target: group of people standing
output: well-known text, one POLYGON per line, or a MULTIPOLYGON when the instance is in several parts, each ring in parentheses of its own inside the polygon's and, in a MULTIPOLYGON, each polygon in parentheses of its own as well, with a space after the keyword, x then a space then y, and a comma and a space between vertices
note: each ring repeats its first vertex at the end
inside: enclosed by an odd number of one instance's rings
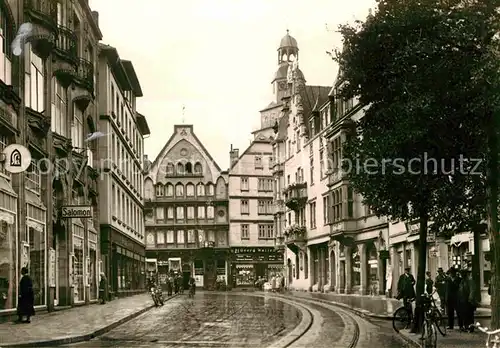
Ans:
MULTIPOLYGON (((441 309, 447 313, 448 319, 448 329, 453 329, 455 322, 455 312, 457 317, 459 329, 465 332, 474 332, 474 314, 478 305, 478 300, 477 291, 472 276, 472 268, 470 264, 466 268, 459 270, 453 267, 445 273, 441 267, 438 270, 438 274, 434 280, 432 280, 431 273, 426 271, 425 290, 426 294, 432 294, 435 288, 440 300, 441 309)), ((410 301, 416 297, 414 286, 416 280, 410 272, 410 268, 406 268, 404 274, 400 276, 398 283, 398 299, 403 299, 404 304, 407 308, 411 308, 410 301)))
POLYGON ((170 273, 167 278, 166 284, 167 290, 167 295, 172 297, 172 293, 179 294, 183 294, 184 292, 183 280, 182 276, 178 273, 170 272, 170 273))

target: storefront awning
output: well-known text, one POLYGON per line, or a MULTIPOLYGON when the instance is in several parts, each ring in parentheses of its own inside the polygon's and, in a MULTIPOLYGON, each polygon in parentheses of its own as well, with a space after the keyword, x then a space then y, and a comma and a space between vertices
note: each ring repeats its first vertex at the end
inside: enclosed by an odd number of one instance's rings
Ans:
POLYGON ((0 191, 2 191, 14 197, 17 197, 17 195, 13 189, 12 188, 10 184, 4 177, 0 177, 0 191))
POLYGON ((4 211, 0 210, 0 221, 3 221, 10 225, 13 225, 15 221, 15 215, 9 212, 4 211))
POLYGON ((463 243, 467 243, 473 240, 473 234, 470 232, 463 232, 465 233, 461 233, 453 235, 450 240, 450 244, 455 245, 453 246, 458 247, 463 243))
POLYGON ((40 209, 45 210, 46 210, 46 208, 39 196, 29 190, 25 190, 25 193, 26 203, 30 204, 40 209))

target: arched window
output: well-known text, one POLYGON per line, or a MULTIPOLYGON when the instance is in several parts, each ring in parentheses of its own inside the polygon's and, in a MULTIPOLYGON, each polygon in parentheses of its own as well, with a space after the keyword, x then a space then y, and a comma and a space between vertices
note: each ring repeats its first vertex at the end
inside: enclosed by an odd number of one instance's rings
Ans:
POLYGON ((193 184, 189 183, 186 186, 186 196, 191 197, 193 197, 195 194, 195 188, 193 184))
POLYGON ((180 183, 178 183, 175 188, 175 196, 178 197, 183 197, 184 195, 184 186, 180 183))
POLYGON ((192 164, 189 162, 187 162, 185 166, 185 170, 186 174, 192 174, 193 172, 192 164))
POLYGON ((174 173, 174 164, 172 163, 168 163, 167 166, 167 175, 173 175, 174 173))
POLYGON ((156 187, 156 196, 164 196, 164 187, 160 182, 156 187))
POLYGON ((206 185, 206 195, 211 196, 215 195, 214 194, 214 185, 210 183, 206 185))
POLYGON ((197 186, 197 196, 200 197, 201 197, 205 196, 205 186, 201 183, 200 182, 197 186))
POLYGON ((194 173, 197 174, 201 174, 202 172, 202 167, 201 163, 197 162, 194 167, 194 173))
POLYGON ((174 188, 173 184, 169 183, 166 186, 165 194, 167 197, 171 197, 174 196, 174 188))
POLYGON ((176 174, 181 175, 185 174, 184 173, 184 167, 182 163, 178 163, 176 169, 176 174))

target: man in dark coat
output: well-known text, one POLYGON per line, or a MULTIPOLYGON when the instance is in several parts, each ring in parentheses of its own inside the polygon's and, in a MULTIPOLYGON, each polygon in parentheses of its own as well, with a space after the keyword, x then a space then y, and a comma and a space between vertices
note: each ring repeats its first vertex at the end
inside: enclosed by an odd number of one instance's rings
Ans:
POLYGON ((461 271, 462 277, 458 291, 458 301, 457 305, 459 309, 459 326, 462 331, 474 332, 474 313, 477 307, 475 289, 470 269, 464 269, 461 271))
POLYGON ((425 286, 425 290, 429 295, 433 293, 434 283, 431 276, 431 272, 429 271, 426 272, 425 286))
POLYGON ((35 314, 34 305, 34 298, 33 283, 31 278, 28 274, 28 269, 24 266, 21 271, 22 277, 20 282, 19 291, 19 296, 17 312, 18 318, 17 322, 30 323, 30 317, 35 314), (27 318, 23 322, 23 317, 27 318))
POLYGON ((456 269, 452 267, 449 271, 449 276, 446 283, 446 302, 447 308, 446 310, 448 318, 448 329, 452 330, 454 326, 455 316, 455 311, 459 319, 459 325, 460 323, 460 313, 458 307, 457 308, 458 302, 458 292, 460 284, 460 279, 457 275, 456 269))
POLYGON ((399 278, 397 287, 398 291, 398 299, 403 299, 403 303, 405 307, 411 310, 411 305, 410 300, 415 299, 415 291, 414 286, 416 282, 414 276, 410 273, 410 269, 409 267, 405 269, 405 273, 400 276, 399 278))
POLYGON ((108 287, 107 283, 107 279, 103 271, 100 275, 99 290, 99 294, 100 302, 101 304, 105 304, 108 296, 107 287, 108 287))

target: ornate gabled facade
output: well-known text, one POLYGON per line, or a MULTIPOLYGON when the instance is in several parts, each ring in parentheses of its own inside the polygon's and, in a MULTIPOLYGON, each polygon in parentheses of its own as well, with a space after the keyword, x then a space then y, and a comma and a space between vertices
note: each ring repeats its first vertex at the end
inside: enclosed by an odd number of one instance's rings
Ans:
POLYGON ((207 289, 214 289, 218 282, 227 284, 229 269, 229 244, 228 177, 227 172, 222 171, 194 133, 192 125, 175 125, 174 132, 150 167, 144 181, 145 203, 146 257, 157 264, 160 281, 163 285, 169 272, 177 272, 183 275, 186 287, 190 276, 194 275, 197 286, 207 289))
POLYGON ((143 96, 142 89, 131 61, 120 59, 116 48, 100 43, 99 48, 100 94, 99 98, 100 114, 99 127, 107 136, 101 139, 99 149, 99 161, 105 170, 99 183, 99 191, 103 193, 100 202, 101 245, 103 269, 107 275, 111 291, 120 296, 143 291, 145 283, 145 246, 143 176, 144 137, 151 134, 145 117, 136 110, 136 100, 143 96))
POLYGON ((85 304, 97 299, 100 255, 99 244, 97 173, 93 159, 97 148, 96 143, 84 143, 84 136, 97 130, 97 107, 96 62, 97 44, 102 36, 98 26, 97 13, 91 11, 87 1, 51 0, 29 0, 25 1, 0 1, 3 47, 0 82, 2 99, 0 149, 14 143, 23 145, 31 152, 32 162, 27 171, 21 174, 10 174, 0 169, 1 194, 7 194, 1 201, 8 205, 1 208, 0 259, 1 298, 0 303, 0 314, 10 313, 16 306, 18 277, 21 267, 27 266, 34 283, 35 305, 39 310, 52 309, 59 305, 85 304), (29 41, 24 45, 21 56, 12 56, 11 43, 20 24, 26 22, 33 23, 33 32, 29 41), (93 216, 82 218, 63 218, 62 207, 73 205, 92 206, 93 216))

